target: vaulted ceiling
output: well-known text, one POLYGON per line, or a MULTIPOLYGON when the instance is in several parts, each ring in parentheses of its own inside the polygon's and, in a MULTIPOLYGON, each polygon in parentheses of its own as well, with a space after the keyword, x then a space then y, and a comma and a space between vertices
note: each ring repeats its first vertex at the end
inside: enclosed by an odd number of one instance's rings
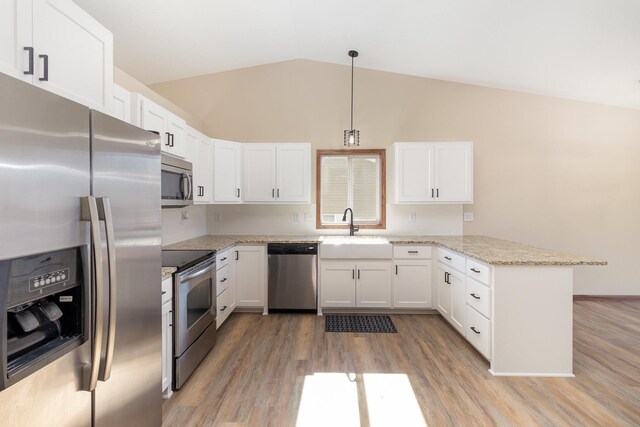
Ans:
POLYGON ((246 0, 74 0, 114 33, 115 64, 143 82, 149 84, 299 58, 349 65, 348 49, 361 51, 355 66, 373 69, 634 108, 640 108, 640 0, 246 0))

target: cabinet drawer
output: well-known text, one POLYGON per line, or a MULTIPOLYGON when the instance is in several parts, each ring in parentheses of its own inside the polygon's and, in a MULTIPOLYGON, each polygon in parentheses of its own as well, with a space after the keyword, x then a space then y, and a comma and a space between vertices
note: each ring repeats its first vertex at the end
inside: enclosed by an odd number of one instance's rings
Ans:
POLYGON ((225 249, 227 250, 221 251, 216 253, 216 269, 220 269, 228 264, 229 253, 230 253, 229 249, 225 249))
POLYGON ((486 286, 468 277, 467 276, 466 285, 466 303, 488 318, 491 319, 491 290, 486 286))
POLYGON ((216 303, 216 328, 219 328, 229 315, 230 311, 230 305, 228 300, 229 294, 228 290, 226 288, 222 293, 217 296, 216 303))
POLYGON ((216 275, 216 295, 219 295, 227 289, 229 284, 229 268, 227 264, 225 266, 217 270, 216 275))
POLYGON ((478 281, 487 285, 490 285, 490 267, 479 263, 472 260, 468 259, 466 263, 467 273, 468 277, 470 277, 478 281))
POLYGON ((466 310, 467 332, 466 336, 467 340, 483 354, 487 359, 491 360, 491 321, 478 312, 472 306, 467 305, 466 310))
POLYGON ((444 264, 456 269, 461 272, 465 272, 465 258, 460 255, 450 251, 441 249, 438 249, 438 260, 444 264))
POLYGON ((393 250, 393 257, 396 259, 430 259, 432 256, 432 250, 431 246, 420 246, 398 245, 394 245, 393 250))
POLYGON ((161 302, 162 300, 162 304, 164 304, 172 299, 173 289, 173 279, 174 278, 170 277, 163 280, 161 285, 162 297, 161 302))

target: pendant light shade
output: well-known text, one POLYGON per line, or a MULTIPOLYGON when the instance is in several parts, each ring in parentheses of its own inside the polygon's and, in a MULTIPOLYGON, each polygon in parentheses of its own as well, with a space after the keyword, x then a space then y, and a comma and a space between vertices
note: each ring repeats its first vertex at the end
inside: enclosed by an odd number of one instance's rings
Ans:
POLYGON ((354 58, 358 56, 358 52, 353 50, 349 50, 348 54, 351 58, 352 63, 351 66, 351 116, 350 129, 344 131, 344 146, 349 147, 354 147, 359 146, 359 130, 354 129, 353 122, 353 93, 354 71, 354 58))

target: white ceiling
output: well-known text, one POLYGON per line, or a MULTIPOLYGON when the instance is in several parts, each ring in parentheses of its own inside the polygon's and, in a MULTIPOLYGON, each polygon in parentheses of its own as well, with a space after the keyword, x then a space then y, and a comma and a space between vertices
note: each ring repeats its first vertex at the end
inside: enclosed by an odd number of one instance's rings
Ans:
POLYGON ((361 52, 355 66, 367 68, 555 96, 617 106, 640 108, 640 0, 173 0, 74 0, 114 33, 115 64, 147 84, 299 58, 349 65, 347 50, 355 49, 361 52))

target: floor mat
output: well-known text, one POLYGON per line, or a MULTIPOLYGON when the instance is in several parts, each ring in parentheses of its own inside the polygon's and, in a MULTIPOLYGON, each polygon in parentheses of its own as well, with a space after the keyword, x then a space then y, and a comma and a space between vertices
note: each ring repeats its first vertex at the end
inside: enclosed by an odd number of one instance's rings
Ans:
POLYGON ((346 332, 369 333, 398 333, 390 317, 383 315, 325 315, 325 332, 346 332))

